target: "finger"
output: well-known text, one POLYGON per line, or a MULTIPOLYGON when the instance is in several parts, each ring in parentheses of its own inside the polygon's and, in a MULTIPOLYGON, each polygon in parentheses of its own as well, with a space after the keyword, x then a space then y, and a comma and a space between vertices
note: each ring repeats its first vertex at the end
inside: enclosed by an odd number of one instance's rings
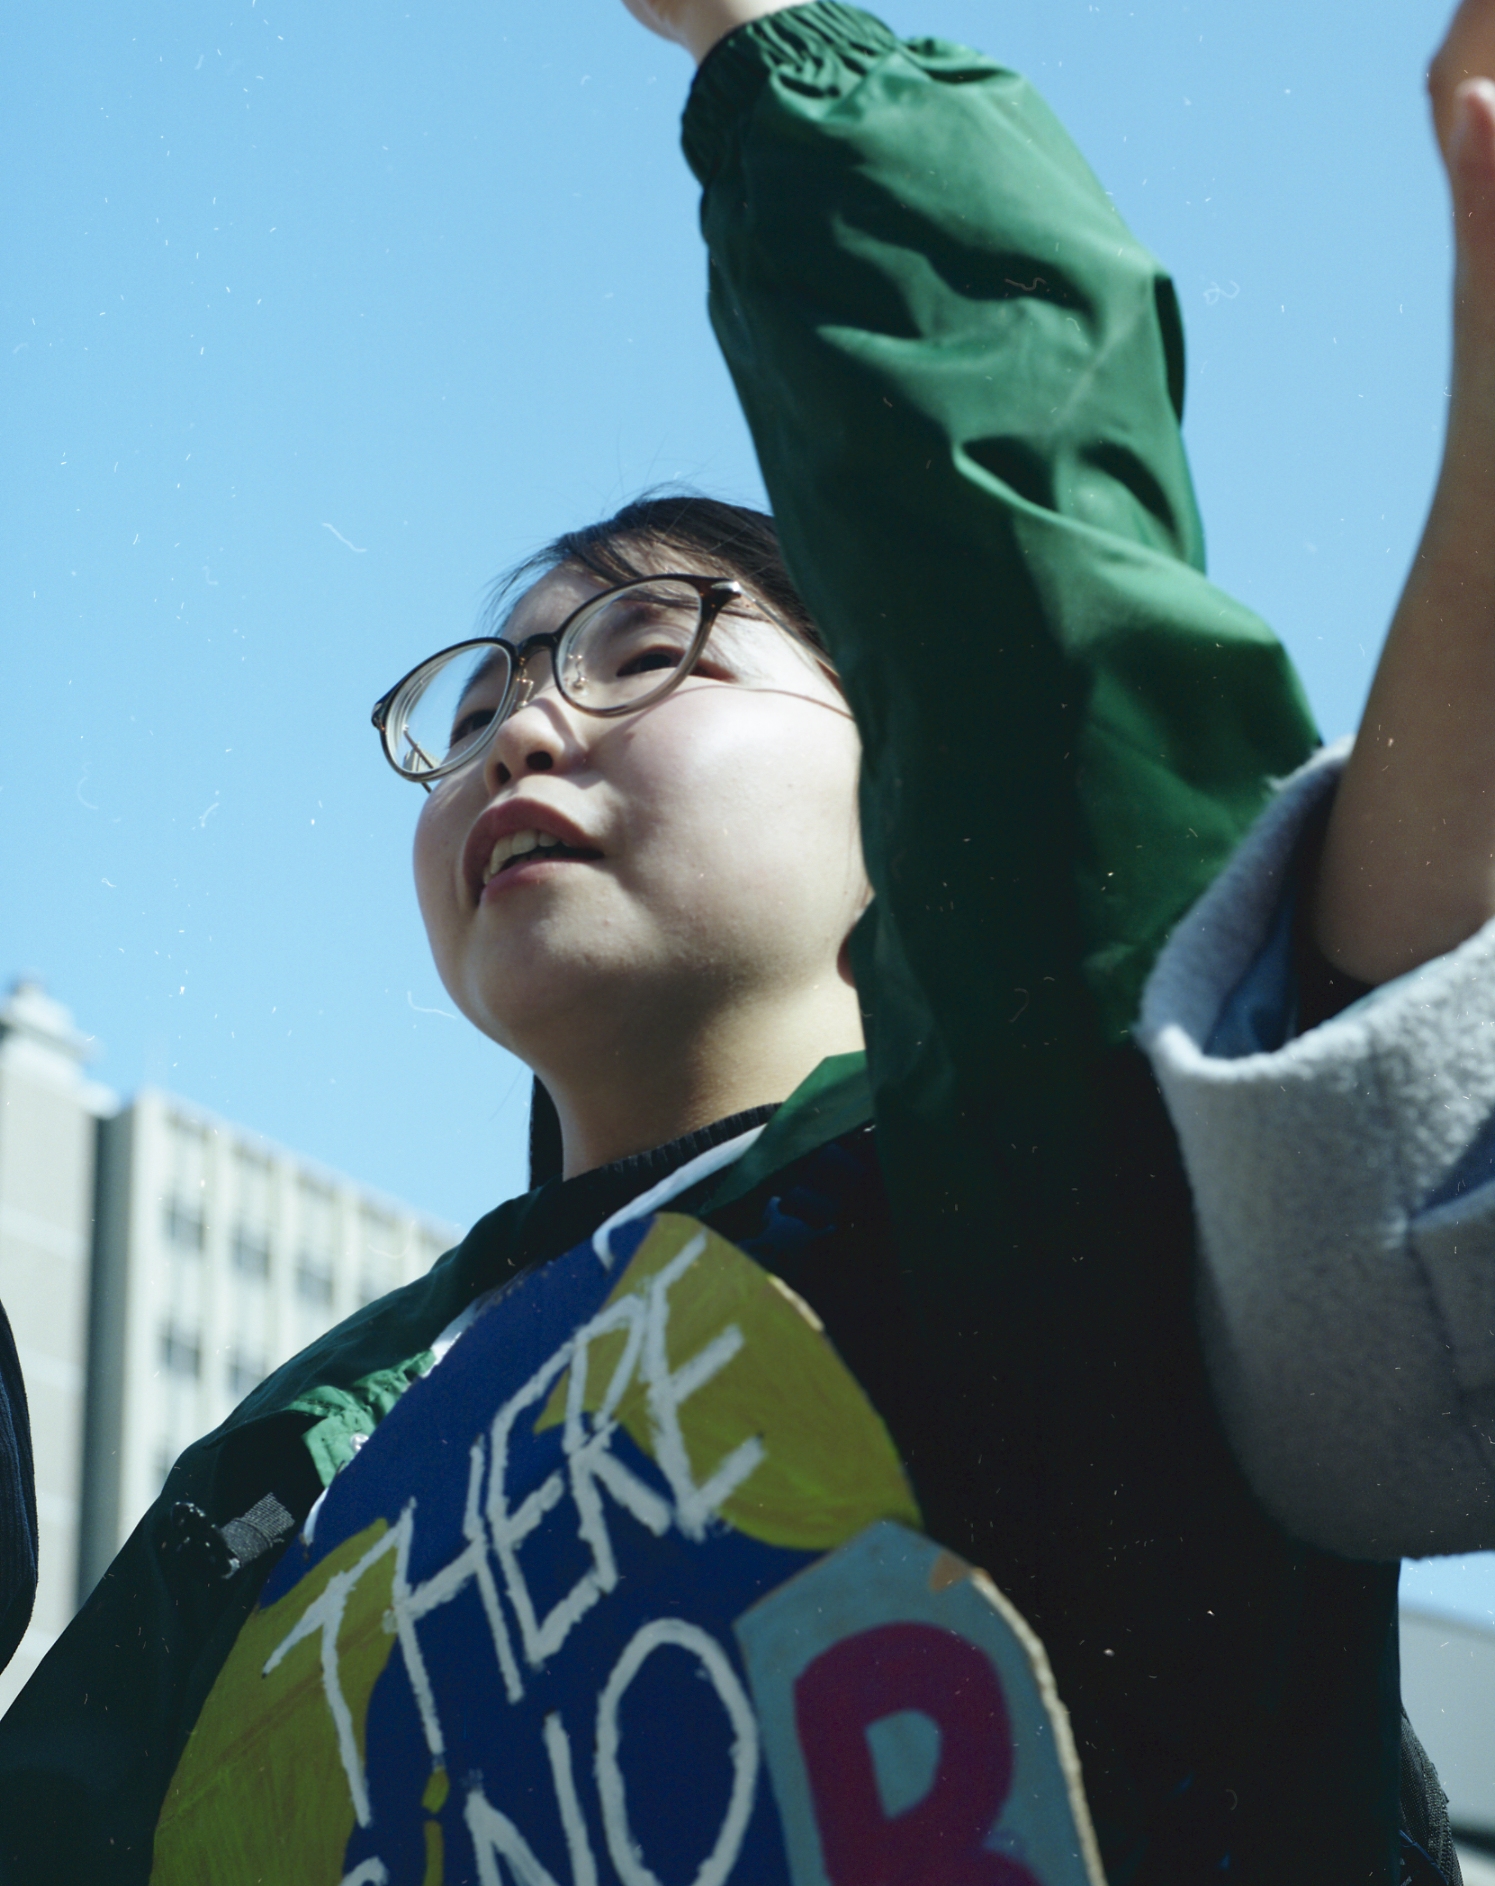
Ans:
POLYGON ((1463 225, 1470 222, 1482 225, 1495 216, 1495 82, 1488 78, 1471 78, 1458 85, 1453 97, 1450 132, 1449 169, 1460 239, 1464 236, 1463 225))
POLYGON ((1456 324, 1462 340, 1461 353, 1476 342, 1482 356, 1495 338, 1495 81, 1479 78, 1464 81, 1454 93, 1450 139, 1449 170, 1453 201, 1458 280, 1458 315, 1456 324))
POLYGON ((1480 76, 1495 78, 1495 0, 1463 0, 1451 21, 1446 37, 1430 63, 1427 80, 1439 143, 1446 160, 1450 158, 1457 115, 1457 92, 1463 81, 1480 76))

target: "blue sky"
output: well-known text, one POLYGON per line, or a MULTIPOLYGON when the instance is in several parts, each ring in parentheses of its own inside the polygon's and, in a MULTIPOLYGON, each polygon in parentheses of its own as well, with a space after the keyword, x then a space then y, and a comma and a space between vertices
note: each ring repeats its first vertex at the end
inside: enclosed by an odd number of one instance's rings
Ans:
MULTIPOLYGON (((454 1019, 425 952, 407 870, 416 795, 385 769, 366 721, 372 699, 428 649, 466 633, 490 578, 539 541, 665 479, 751 500, 761 493, 750 447, 706 324, 694 192, 676 142, 689 65, 606 0, 431 7, 304 0, 59 0, 10 15, 0 88, 6 264, 0 283, 4 501, 0 508, 0 670, 11 704, 0 760, 0 976, 34 970, 100 1042, 96 1073, 123 1093, 150 1079, 441 1215, 466 1222, 521 1185, 527 1082, 516 1066, 454 1019)), ((1175 272, 1190 346, 1189 436, 1217 579, 1263 611, 1298 657, 1326 733, 1352 727, 1426 505, 1444 417, 1448 259, 1444 198, 1420 95, 1420 70, 1442 26, 1442 4, 1065 0, 895 0, 892 24, 981 44, 1040 83, 1134 227, 1175 272)))

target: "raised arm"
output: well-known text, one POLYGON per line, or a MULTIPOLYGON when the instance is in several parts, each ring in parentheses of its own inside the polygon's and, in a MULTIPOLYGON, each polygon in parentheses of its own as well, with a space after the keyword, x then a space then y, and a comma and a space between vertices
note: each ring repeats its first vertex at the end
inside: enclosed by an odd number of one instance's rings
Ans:
MULTIPOLYGON (((713 320, 749 422, 792 570, 835 651, 866 743, 862 825, 876 913, 856 942, 858 981, 873 1006, 872 1075, 884 1100, 896 1085, 926 1124, 962 1117, 981 1146, 1070 1146, 1086 1068, 1129 1031, 1145 972, 1170 925, 1219 868, 1262 801, 1266 776, 1291 769, 1311 744, 1311 728, 1282 651, 1262 623, 1204 582, 1199 525, 1178 432, 1183 344, 1172 285, 1132 237, 1059 125, 1023 80, 977 53, 929 40, 906 44, 859 9, 819 0, 757 19, 717 43, 700 68, 685 122, 686 151, 703 184, 713 320)), ((719 0, 649 0, 678 36, 703 44, 690 18, 720 20, 719 0)))
POLYGON ((1316 939, 1332 963, 1362 980, 1377 984, 1455 947, 1495 914, 1495 81, 1495 0, 1464 0, 1428 75, 1435 124, 1451 187, 1456 259, 1452 388, 1442 469, 1422 542, 1385 646, 1356 746, 1337 796, 1323 853, 1315 912, 1316 939))

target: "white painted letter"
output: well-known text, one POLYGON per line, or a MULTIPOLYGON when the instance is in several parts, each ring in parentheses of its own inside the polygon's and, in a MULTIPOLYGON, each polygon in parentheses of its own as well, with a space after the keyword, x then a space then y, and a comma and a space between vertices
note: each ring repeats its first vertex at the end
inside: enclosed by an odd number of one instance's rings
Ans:
POLYGON ((692 1886, 723 1886, 737 1860, 752 1809, 759 1764, 759 1731, 750 1702, 722 1648, 707 1632, 683 1620, 666 1618, 642 1626, 623 1651, 598 1702, 596 1776, 609 1852, 623 1886, 662 1886, 646 1862, 628 1820, 625 1786, 619 1758, 620 1733, 618 1714, 624 1694, 649 1656, 664 1645, 682 1648, 698 1658, 735 1731, 730 1753, 733 1771, 731 1797, 715 1843, 695 1876, 692 1886))
POLYGON ((743 1348, 744 1339, 738 1325, 728 1325, 709 1343, 672 1373, 668 1358, 669 1288, 695 1263, 707 1245, 704 1231, 691 1241, 649 1284, 643 1350, 643 1361, 656 1459, 675 1496, 677 1521, 684 1536, 697 1542, 705 1536, 706 1524, 735 1489, 747 1479, 766 1455, 759 1438, 751 1436, 726 1456, 703 1484, 696 1483, 679 1419, 679 1407, 710 1380, 743 1348))

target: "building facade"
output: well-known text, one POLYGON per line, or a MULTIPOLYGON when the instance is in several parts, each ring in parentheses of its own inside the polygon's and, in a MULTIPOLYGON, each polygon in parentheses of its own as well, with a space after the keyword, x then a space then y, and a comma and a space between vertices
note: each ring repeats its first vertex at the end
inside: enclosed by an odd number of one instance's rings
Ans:
POLYGON ((10 1316, 26 1380, 36 1450, 42 1577, 32 1629, 0 1682, 0 1709, 10 1701, 159 1492, 169 1467, 187 1444, 214 1427, 274 1368, 355 1309, 424 1272, 461 1233, 176 1097, 147 1088, 124 1107, 85 1075, 88 1044, 61 1006, 25 982, 0 1007, 0 1298, 10 1316))
POLYGON ((75 1610, 82 1506, 82 1465, 88 1356, 96 1152, 99 1122, 115 1109, 114 1097, 85 1074, 91 1043, 74 1027, 70 1013, 33 982, 21 981, 0 1006, 0 1296, 10 1320, 26 1385, 35 1456, 40 1582, 30 1630, 0 1681, 0 1707, 8 1703, 75 1610))

